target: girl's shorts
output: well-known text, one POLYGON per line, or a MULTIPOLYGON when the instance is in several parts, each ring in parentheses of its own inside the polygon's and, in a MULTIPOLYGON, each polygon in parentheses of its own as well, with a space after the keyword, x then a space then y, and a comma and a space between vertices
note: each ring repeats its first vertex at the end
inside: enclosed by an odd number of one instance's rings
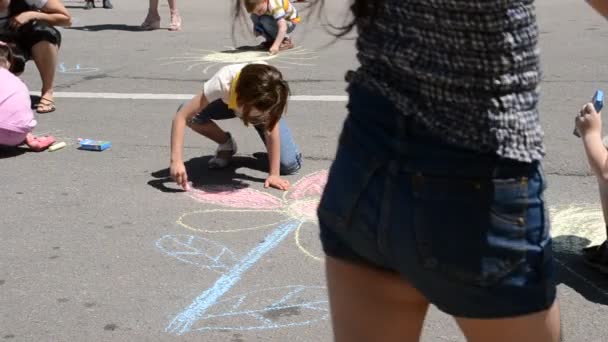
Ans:
POLYGON ((398 112, 387 100, 367 90, 351 85, 348 117, 345 122, 339 146, 319 208, 320 236, 325 253, 330 256, 398 273, 441 310, 454 316, 486 319, 519 316, 548 309, 555 300, 556 290, 548 215, 543 195, 546 184, 540 163, 524 163, 450 146, 435 138, 413 119, 398 112))

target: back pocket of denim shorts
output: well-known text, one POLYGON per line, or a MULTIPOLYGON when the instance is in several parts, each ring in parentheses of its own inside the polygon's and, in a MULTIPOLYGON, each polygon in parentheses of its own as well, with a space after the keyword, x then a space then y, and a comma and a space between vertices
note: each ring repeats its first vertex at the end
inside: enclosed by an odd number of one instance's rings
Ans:
POLYGON ((320 222, 322 228, 327 227, 337 230, 345 230, 349 226, 353 211, 372 176, 378 168, 379 162, 370 157, 352 146, 346 145, 342 145, 339 150, 330 170, 328 181, 319 205, 318 212, 320 222))
POLYGON ((425 268, 439 272, 452 279, 479 286, 488 286, 498 282, 519 267, 525 261, 526 245, 526 233, 527 183, 525 178, 519 178, 495 180, 473 180, 442 178, 413 175, 412 180, 414 215, 413 221, 416 237, 416 244, 421 262, 425 268))

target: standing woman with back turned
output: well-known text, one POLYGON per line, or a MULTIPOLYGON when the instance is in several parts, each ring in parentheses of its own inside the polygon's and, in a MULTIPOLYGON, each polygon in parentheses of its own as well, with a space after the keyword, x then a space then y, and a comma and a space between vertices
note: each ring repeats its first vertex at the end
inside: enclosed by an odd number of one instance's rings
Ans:
POLYGON ((357 27, 358 68, 350 80, 348 110, 337 152, 318 212, 324 251, 335 341, 418 341, 429 303, 454 317, 467 339, 474 342, 558 342, 560 322, 547 213, 543 196, 546 185, 540 162, 544 152, 538 109, 540 75, 537 27, 534 0, 355 0, 351 8, 355 19, 342 33, 357 27))

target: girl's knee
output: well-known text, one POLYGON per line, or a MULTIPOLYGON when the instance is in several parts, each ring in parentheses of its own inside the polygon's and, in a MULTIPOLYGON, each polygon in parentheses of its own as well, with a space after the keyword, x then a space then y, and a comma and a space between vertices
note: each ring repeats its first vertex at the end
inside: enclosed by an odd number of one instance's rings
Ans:
POLYGON ((301 169, 302 163, 301 158, 301 154, 297 154, 294 159, 284 160, 282 159, 280 163, 280 173, 283 175, 290 175, 295 174, 301 169))

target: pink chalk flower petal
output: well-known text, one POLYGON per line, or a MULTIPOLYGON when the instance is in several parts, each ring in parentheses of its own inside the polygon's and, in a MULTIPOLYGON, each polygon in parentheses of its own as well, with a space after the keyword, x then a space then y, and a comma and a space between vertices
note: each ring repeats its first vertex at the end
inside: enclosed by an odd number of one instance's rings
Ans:
POLYGON ((310 174, 304 177, 294 184, 288 196, 291 199, 299 200, 312 197, 320 197, 327 182, 328 173, 327 170, 322 170, 317 172, 310 174))
POLYGON ((233 208, 270 210, 283 208, 283 204, 281 200, 275 196, 248 188, 241 188, 229 186, 209 186, 202 188, 193 188, 188 194, 193 198, 201 202, 211 204, 233 208))

